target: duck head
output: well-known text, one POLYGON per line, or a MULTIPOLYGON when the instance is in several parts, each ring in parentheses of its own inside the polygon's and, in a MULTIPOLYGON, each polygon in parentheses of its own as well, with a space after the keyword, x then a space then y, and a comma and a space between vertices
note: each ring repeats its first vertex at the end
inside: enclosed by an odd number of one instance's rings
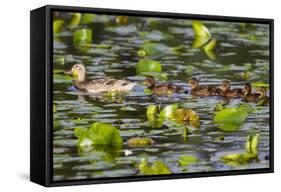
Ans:
POLYGON ((86 76, 86 67, 82 64, 76 64, 72 66, 71 70, 65 72, 66 74, 70 74, 75 76, 77 77, 77 81, 83 82, 84 80, 85 82, 86 76))
POLYGON ((190 85, 192 89, 196 89, 198 87, 199 83, 197 79, 196 78, 192 78, 188 80, 188 84, 190 85))
POLYGON ((156 82, 155 78, 152 76, 147 76, 143 83, 144 84, 148 86, 149 88, 153 88, 155 86, 156 82))
POLYGON ((251 94, 252 90, 251 84, 250 83, 246 83, 243 89, 243 93, 244 95, 248 95, 251 94))
POLYGON ((220 89, 223 91, 221 92, 226 92, 230 90, 230 82, 228 81, 222 81, 220 87, 220 89))
POLYGON ((259 98, 262 99, 266 97, 266 88, 265 87, 261 87, 255 92, 258 94, 260 94, 259 98))

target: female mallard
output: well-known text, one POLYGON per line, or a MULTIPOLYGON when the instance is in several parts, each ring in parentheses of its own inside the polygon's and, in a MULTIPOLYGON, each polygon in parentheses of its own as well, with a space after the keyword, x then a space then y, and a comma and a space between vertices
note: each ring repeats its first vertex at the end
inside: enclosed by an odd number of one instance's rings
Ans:
POLYGON ((90 93, 113 92, 120 92, 129 91, 133 89, 136 84, 135 82, 127 81, 129 80, 110 78, 112 77, 107 77, 91 80, 86 80, 86 67, 82 64, 74 64, 68 74, 72 74, 76 76, 76 78, 74 82, 75 86, 79 89, 90 93))
POLYGON ((154 77, 152 76, 147 76, 144 82, 144 84, 148 85, 148 87, 154 94, 161 95, 169 94, 174 93, 182 93, 187 92, 180 86, 178 86, 170 83, 166 84, 160 84, 156 85, 156 81, 154 77))
POLYGON ((251 84, 247 83, 246 83, 243 90, 244 98, 245 101, 250 102, 257 102, 260 96, 260 94, 256 93, 252 93, 252 88, 251 84))
POLYGON ((261 87, 255 92, 260 95, 258 99, 258 105, 269 106, 270 102, 270 98, 266 95, 266 89, 265 87, 261 87))
POLYGON ((206 85, 205 86, 199 85, 199 81, 195 78, 192 78, 188 80, 188 83, 191 87, 191 94, 198 96, 213 96, 217 95, 219 90, 214 86, 206 85))
POLYGON ((228 81, 222 81, 220 88, 221 90, 221 96, 231 98, 237 98, 243 96, 243 90, 239 88, 235 89, 232 89, 231 91, 230 86, 230 82, 228 81))

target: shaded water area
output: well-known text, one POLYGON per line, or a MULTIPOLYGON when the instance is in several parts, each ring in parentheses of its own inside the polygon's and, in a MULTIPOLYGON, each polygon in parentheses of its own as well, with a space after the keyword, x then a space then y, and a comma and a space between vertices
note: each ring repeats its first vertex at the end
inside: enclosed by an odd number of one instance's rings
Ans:
MULTIPOLYGON (((217 42, 215 55, 209 55, 200 48, 193 48, 194 34, 190 20, 129 17, 128 22, 123 25, 116 23, 116 16, 97 15, 91 23, 78 26, 92 29, 92 43, 88 46, 73 46, 73 30, 65 26, 60 33, 54 35, 53 64, 54 75, 53 92, 53 102, 57 108, 54 114, 53 147, 53 177, 54 181, 80 179, 112 177, 135 176, 142 175, 137 168, 141 159, 145 157, 149 163, 159 159, 165 163, 172 173, 182 173, 267 168, 269 167, 269 106, 256 106, 256 103, 249 103, 255 110, 249 113, 247 119, 236 131, 230 132, 223 131, 216 126, 213 121, 216 105, 224 100, 228 103, 226 107, 235 107, 246 102, 241 99, 223 99, 217 96, 198 97, 183 93, 166 96, 149 95, 143 91, 145 87, 142 83, 144 76, 136 74, 136 66, 140 58, 137 53, 141 46, 148 41, 158 43, 166 47, 174 47, 182 45, 187 49, 180 52, 166 52, 153 58, 162 64, 162 73, 166 73, 167 79, 160 79, 161 83, 167 81, 182 86, 188 90, 187 79, 194 77, 200 80, 200 84, 210 84, 219 85, 222 80, 230 80, 232 87, 242 88, 246 82, 254 83, 259 82, 269 83, 269 26, 260 24, 249 24, 229 22, 201 21, 206 25, 217 42), (138 83, 138 88, 123 96, 121 100, 110 97, 99 97, 73 89, 73 79, 64 75, 63 70, 70 69, 74 63, 84 63, 87 69, 87 78, 92 79, 102 76, 109 76, 129 79, 138 83), (195 110, 200 118, 200 125, 196 127, 188 126, 190 134, 186 134, 183 128, 170 126, 168 121, 158 128, 149 123, 146 116, 146 107, 152 104, 164 106, 178 102, 182 107, 195 110), (74 127, 87 127, 96 122, 103 122, 111 124, 119 129, 124 143, 120 145, 104 145, 81 148, 77 147, 77 139, 74 135, 74 127), (219 159, 224 155, 231 153, 244 153, 247 136, 251 132, 260 133, 259 151, 258 160, 243 164, 228 164, 219 159), (153 139, 157 144, 147 147, 131 147, 125 142, 134 137, 148 137, 153 139), (183 155, 193 156, 199 158, 197 162, 190 165, 179 165, 178 160, 183 155)), ((60 17, 68 22, 70 15, 66 13, 61 13, 60 17)))

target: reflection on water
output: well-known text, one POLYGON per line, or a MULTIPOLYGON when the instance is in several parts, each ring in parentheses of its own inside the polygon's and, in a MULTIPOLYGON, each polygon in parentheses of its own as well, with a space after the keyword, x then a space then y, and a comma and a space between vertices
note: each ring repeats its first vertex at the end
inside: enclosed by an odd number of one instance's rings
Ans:
MULTIPOLYGON (((194 97, 188 94, 176 94, 167 97, 153 96, 143 92, 142 77, 136 75, 136 64, 139 60, 137 53, 140 47, 148 40, 165 45, 167 47, 186 46, 186 50, 180 54, 174 53, 163 54, 156 59, 162 64, 163 72, 167 73, 169 81, 189 89, 186 83, 187 78, 193 77, 200 78, 200 82, 217 85, 224 79, 230 80, 233 87, 243 86, 245 82, 257 82, 262 81, 269 84, 269 26, 267 25, 233 23, 229 22, 204 22, 208 27, 213 37, 217 38, 218 44, 215 56, 206 54, 202 49, 191 48, 195 45, 202 44, 203 39, 195 39, 190 20, 142 18, 129 18, 128 24, 120 25, 116 24, 114 16, 96 16, 94 22, 85 25, 93 30, 93 45, 105 45, 110 48, 89 46, 76 48, 72 42, 72 31, 66 28, 54 37, 54 85, 53 96, 57 111, 54 116, 53 147, 53 157, 54 181, 106 177, 134 176, 140 174, 137 166, 141 158, 146 157, 149 163, 161 159, 170 169, 174 173, 216 171, 242 169, 265 168, 269 167, 269 107, 259 107, 250 113, 245 123, 235 128, 233 132, 225 132, 217 128, 213 122, 214 108, 222 99, 218 97, 194 97), (88 78, 92 79, 101 76, 112 76, 118 78, 126 78, 138 82, 139 89, 135 90, 119 100, 86 94, 72 88, 72 79, 62 78, 64 69, 68 69, 75 63, 81 63, 86 65, 88 72, 88 78), (179 103, 184 107, 195 110, 200 115, 200 127, 190 127, 190 134, 183 134, 184 130, 167 125, 161 121, 160 126, 150 124, 146 117, 146 107, 151 104, 160 104, 164 106, 168 104, 179 103), (73 131, 76 126, 87 126, 95 122, 103 122, 110 123, 120 129, 122 138, 126 142, 121 146, 94 146, 86 148, 77 148, 77 140, 73 131), (235 166, 224 164, 219 158, 225 154, 243 152, 246 139, 249 132, 255 132, 260 133, 261 139, 259 146, 259 160, 245 165, 235 166), (135 136, 152 138, 157 144, 149 147, 131 147, 126 144, 127 140, 135 136), (184 155, 192 155, 200 160, 196 163, 188 166, 179 166, 178 158, 184 155)), ((233 99, 229 101, 228 106, 238 106, 242 99, 233 99)), ((64 13, 59 16, 68 19, 68 14, 64 13)))

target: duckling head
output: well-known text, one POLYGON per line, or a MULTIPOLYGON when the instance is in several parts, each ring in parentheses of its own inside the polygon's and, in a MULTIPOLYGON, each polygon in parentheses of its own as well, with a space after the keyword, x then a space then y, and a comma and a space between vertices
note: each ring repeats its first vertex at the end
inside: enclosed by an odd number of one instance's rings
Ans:
POLYGON ((259 98, 261 99, 266 97, 266 88, 265 87, 261 87, 255 92, 258 94, 260 94, 259 98))
POLYGON ((228 81, 222 81, 220 87, 220 89, 224 92, 231 90, 230 89, 230 82, 228 81))
POLYGON ((77 64, 73 65, 70 71, 66 72, 67 74, 71 74, 77 77, 77 81, 78 81, 82 82, 85 81, 86 77, 86 67, 82 64, 77 64))
POLYGON ((246 83, 243 89, 243 94, 246 95, 251 94, 252 90, 251 84, 250 83, 246 83))
POLYGON ((155 78, 152 76, 147 76, 143 83, 149 87, 150 87, 150 88, 154 86, 156 82, 155 78))
POLYGON ((199 84, 198 80, 196 78, 192 78, 188 80, 188 83, 191 87, 193 89, 197 88, 199 84))

